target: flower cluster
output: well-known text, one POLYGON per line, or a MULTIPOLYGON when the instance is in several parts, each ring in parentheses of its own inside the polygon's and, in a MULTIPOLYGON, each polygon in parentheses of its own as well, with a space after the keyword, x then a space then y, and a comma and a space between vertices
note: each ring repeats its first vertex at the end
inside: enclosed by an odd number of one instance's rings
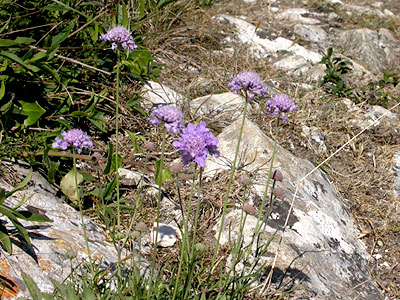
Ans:
POLYGON ((235 94, 240 90, 246 90, 248 100, 252 100, 256 95, 260 98, 267 96, 268 87, 262 82, 260 78, 255 72, 250 71, 248 72, 244 72, 235 77, 234 80, 227 85, 228 88, 232 89, 235 94))
POLYGON ((181 132, 184 126, 184 121, 182 112, 177 108, 173 106, 160 106, 152 110, 154 117, 149 119, 149 122, 154 125, 161 124, 159 123, 164 123, 166 130, 176 135, 181 132))
POLYGON ((206 122, 202 122, 198 125, 189 124, 183 131, 178 141, 173 142, 173 146, 178 149, 180 149, 179 152, 184 155, 182 158, 185 166, 191 161, 198 163, 201 167, 205 167, 205 161, 206 157, 210 154, 214 155, 219 156, 219 152, 217 149, 218 141, 206 126, 206 122))
POLYGON ((91 141, 89 136, 85 134, 82 130, 78 129, 71 129, 67 131, 62 131, 61 134, 62 138, 57 137, 56 136, 55 141, 52 145, 52 147, 56 149, 60 148, 62 150, 67 150, 68 147, 71 146, 75 148, 78 154, 82 152, 82 148, 84 147, 88 147, 89 148, 93 147, 93 143, 91 141))
POLYGON ((134 42, 130 32, 124 27, 122 26, 116 26, 108 31, 107 33, 101 35, 100 38, 101 40, 109 42, 113 42, 112 43, 111 47, 114 51, 118 46, 119 43, 123 49, 125 49, 129 48, 129 51, 132 52, 137 48, 136 44, 134 42))
POLYGON ((297 106, 293 103, 292 99, 288 96, 283 94, 277 94, 271 99, 266 101, 267 108, 267 112, 270 114, 275 115, 279 115, 279 113, 282 113, 282 117, 283 123, 287 121, 287 117, 284 112, 291 112, 297 110, 297 106))

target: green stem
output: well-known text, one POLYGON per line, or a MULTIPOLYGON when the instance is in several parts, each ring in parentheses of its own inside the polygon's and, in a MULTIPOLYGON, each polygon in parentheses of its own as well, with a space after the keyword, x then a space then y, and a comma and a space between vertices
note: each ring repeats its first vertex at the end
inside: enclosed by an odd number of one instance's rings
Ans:
POLYGON ((244 125, 246 117, 247 109, 248 102, 247 93, 245 93, 246 98, 244 108, 242 121, 240 129, 239 134, 238 140, 235 152, 235 155, 228 183, 227 191, 224 200, 220 226, 216 245, 215 250, 213 256, 211 265, 214 265, 218 253, 220 242, 220 240, 224 224, 224 222, 227 206, 228 201, 232 183, 234 174, 235 172, 237 159, 240 147, 240 144, 243 132, 244 125))
POLYGON ((199 180, 198 191, 198 197, 196 207, 194 226, 192 229, 193 235, 191 245, 191 249, 189 259, 190 270, 188 276, 187 280, 188 284, 187 283, 188 288, 184 291, 184 295, 183 299, 185 299, 187 293, 190 289, 191 283, 191 279, 193 272, 195 263, 194 258, 194 254, 196 242, 196 238, 197 230, 199 215, 201 198, 202 192, 201 194, 202 184, 202 176, 203 168, 200 168, 199 180))
POLYGON ((186 215, 186 216, 181 215, 184 219, 184 227, 182 235, 182 243, 180 251, 180 257, 177 276, 176 275, 174 289, 172 300, 175 300, 176 298, 177 291, 180 277, 182 269, 184 258, 185 253, 189 253, 189 249, 190 247, 189 243, 188 222, 190 216, 191 204, 192 198, 193 198, 195 182, 197 175, 197 165, 196 165, 193 176, 193 180, 192 183, 191 188, 186 215))
POLYGON ((252 250, 252 246, 255 239, 258 236, 259 232, 260 221, 262 218, 263 213, 265 206, 267 197, 272 174, 273 165, 277 147, 277 143, 279 130, 279 126, 280 122, 279 121, 281 116, 279 112, 279 114, 277 117, 275 132, 274 142, 273 149, 271 156, 270 168, 269 169, 267 180, 264 192, 260 209, 257 221, 252 240, 249 250, 247 254, 247 260, 252 250))
MULTIPOLYGON (((120 76, 120 55, 118 49, 117 51, 117 55, 116 76, 116 101, 115 124, 115 160, 115 170, 116 182, 117 204, 117 231, 119 235, 121 231, 120 225, 121 223, 120 202, 120 195, 119 178, 118 167, 119 169, 118 162, 118 154, 119 150, 118 146, 119 124, 119 98, 120 76)), ((118 251, 118 260, 120 260, 120 251, 118 251)))
MULTIPOLYGON (((156 233, 154 238, 154 234, 153 232, 154 242, 153 256, 152 261, 151 274, 149 278, 151 286, 151 287, 148 288, 147 297, 145 298, 149 299, 153 286, 153 277, 156 261, 157 254, 158 236, 159 232, 160 214, 161 207, 162 193, 162 176, 163 164, 165 148, 166 140, 166 129, 164 126, 163 131, 162 143, 161 152, 160 163, 158 172, 160 172, 155 176, 159 175, 160 182, 159 180, 158 195, 157 207, 156 216, 156 233)), ((151 229, 154 230, 154 228, 151 229)))
POLYGON ((94 272, 93 263, 91 258, 89 245, 86 230, 86 226, 85 226, 83 213, 79 190, 78 185, 77 173, 78 174, 76 167, 76 156, 75 149, 73 149, 73 169, 74 177, 77 199, 79 207, 80 215, 82 224, 82 228, 84 236, 86 247, 87 252, 89 260, 90 270, 93 277, 93 279, 95 274, 94 272))

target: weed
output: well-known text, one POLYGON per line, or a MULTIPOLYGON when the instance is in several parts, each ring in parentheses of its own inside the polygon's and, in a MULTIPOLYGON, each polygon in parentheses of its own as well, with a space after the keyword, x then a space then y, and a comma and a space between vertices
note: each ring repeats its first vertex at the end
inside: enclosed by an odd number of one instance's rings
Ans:
POLYGON ((326 65, 325 74, 321 83, 321 85, 329 92, 335 94, 339 96, 350 96, 351 92, 351 88, 347 87, 344 80, 343 75, 349 73, 352 69, 352 63, 340 57, 332 57, 333 49, 329 48, 319 63, 326 65))

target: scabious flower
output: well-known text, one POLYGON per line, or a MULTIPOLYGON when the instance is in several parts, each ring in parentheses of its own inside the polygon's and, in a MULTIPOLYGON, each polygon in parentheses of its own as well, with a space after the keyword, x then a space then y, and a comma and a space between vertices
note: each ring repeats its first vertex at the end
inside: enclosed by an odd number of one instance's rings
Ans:
POLYGON ((205 159, 209 154, 219 156, 219 152, 217 149, 218 141, 206 126, 206 122, 202 122, 198 125, 189 124, 182 132, 181 136, 178 141, 173 142, 173 147, 180 149, 179 153, 183 154, 183 164, 186 165, 191 161, 198 163, 201 167, 205 167, 205 159))
POLYGON ((260 98, 267 96, 268 87, 261 81, 260 77, 256 73, 252 71, 247 71, 249 72, 244 72, 235 77, 234 80, 227 85, 228 88, 233 90, 235 94, 240 90, 245 89, 249 100, 252 100, 256 95, 260 98))
POLYGON ((67 131, 62 131, 61 134, 62 138, 57 137, 56 136, 55 141, 52 145, 53 148, 57 149, 59 148, 64 151, 65 150, 70 146, 75 148, 78 154, 82 152, 82 148, 84 147, 88 147, 89 148, 93 147, 93 143, 91 141, 89 136, 85 134, 82 130, 78 129, 71 129, 67 131))
POLYGON ((106 33, 101 35, 100 38, 101 40, 109 42, 112 42, 111 46, 112 50, 115 50, 118 46, 119 43, 123 49, 125 49, 129 48, 129 52, 133 52, 137 47, 133 40, 131 33, 124 27, 119 25, 111 29, 106 33))
POLYGON ((164 123, 166 130, 176 135, 181 132, 184 127, 184 121, 182 112, 177 108, 173 106, 160 106, 153 109, 151 113, 155 116, 149 119, 149 122, 154 125, 161 124, 159 123, 164 123))
POLYGON ((266 101, 267 108, 267 112, 270 114, 275 115, 279 115, 279 113, 282 113, 282 117, 283 123, 287 121, 287 117, 284 112, 291 112, 297 110, 297 106, 293 103, 292 99, 288 96, 283 94, 277 94, 271 99, 266 101))

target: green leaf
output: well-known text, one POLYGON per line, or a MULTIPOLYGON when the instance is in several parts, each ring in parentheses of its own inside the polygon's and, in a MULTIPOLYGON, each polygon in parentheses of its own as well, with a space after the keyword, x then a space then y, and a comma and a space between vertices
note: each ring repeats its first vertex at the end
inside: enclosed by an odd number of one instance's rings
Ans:
POLYGON ((104 133, 108 132, 107 131, 105 127, 106 122, 104 118, 104 113, 99 111, 100 112, 96 112, 96 113, 93 117, 91 116, 88 117, 89 122, 91 123, 97 128, 104 133))
POLYGON ((19 233, 22 238, 30 245, 31 245, 31 241, 29 235, 27 231, 24 227, 18 220, 14 219, 10 219, 10 220, 13 224, 19 233))
POLYGON ((159 2, 158 0, 157 8, 160 9, 169 4, 173 2, 175 2, 178 0, 160 0, 159 2))
POLYGON ((74 25, 72 24, 70 24, 70 25, 63 29, 59 34, 52 38, 52 42, 51 46, 54 47, 56 47, 60 45, 68 36, 74 25))
POLYGON ((0 100, 4 97, 5 93, 5 85, 4 81, 5 80, 1 81, 0 92, 0 100))
POLYGON ((126 28, 128 28, 129 24, 129 20, 128 15, 127 8, 124 2, 122 5, 122 23, 120 24, 126 28))
POLYGON ((0 223, 0 242, 4 250, 6 250, 11 256, 12 252, 12 245, 7 228, 2 224, 4 223, 0 223))
POLYGON ((79 185, 83 180, 83 176, 77 171, 73 169, 65 175, 62 179, 60 183, 60 188, 64 194, 76 204, 79 199, 79 185))
POLYGON ((145 138, 142 136, 137 136, 133 133, 128 130, 126 130, 131 140, 133 146, 136 152, 143 153, 143 151, 140 147, 138 143, 138 139, 139 140, 145 141, 145 138))
POLYGON ((111 172, 111 168, 113 153, 113 147, 111 143, 109 143, 108 146, 108 152, 106 165, 104 169, 104 174, 109 174, 111 172))
POLYGON ((83 291, 81 295, 82 300, 95 300, 96 298, 96 296, 92 289, 88 287, 86 287, 83 291))
POLYGON ((109 196, 110 196, 115 187, 117 183, 117 179, 116 175, 113 179, 107 186, 104 190, 102 195, 103 199, 105 199, 109 196))
POLYGON ((25 119, 24 124, 26 126, 30 126, 36 123, 39 119, 46 111, 36 102, 31 103, 29 102, 19 101, 20 105, 21 103, 23 113, 29 118, 25 119))
POLYGON ((6 39, 0 39, 0 47, 6 47, 17 46, 29 44, 36 41, 34 39, 25 37, 18 37, 14 40, 6 39))
POLYGON ((22 220, 23 219, 28 221, 45 222, 52 222, 52 220, 46 217, 38 215, 38 214, 33 213, 29 211, 18 211, 19 214, 23 216, 22 220))
POLYGON ((27 287, 31 297, 32 297, 32 300, 41 300, 43 299, 42 294, 37 285, 30 276, 25 273, 22 271, 21 270, 21 275, 23 279, 26 286, 27 287))
POLYGON ((162 171, 161 168, 161 161, 157 161, 156 164, 156 168, 155 183, 160 186, 167 180, 168 180, 172 178, 170 170, 166 168, 162 168, 162 171))
POLYGON ((2 56, 8 58, 14 62, 24 67, 25 68, 34 72, 37 72, 39 69, 36 67, 35 66, 26 64, 22 59, 13 53, 1 50, 0 52, 0 56, 2 56))

